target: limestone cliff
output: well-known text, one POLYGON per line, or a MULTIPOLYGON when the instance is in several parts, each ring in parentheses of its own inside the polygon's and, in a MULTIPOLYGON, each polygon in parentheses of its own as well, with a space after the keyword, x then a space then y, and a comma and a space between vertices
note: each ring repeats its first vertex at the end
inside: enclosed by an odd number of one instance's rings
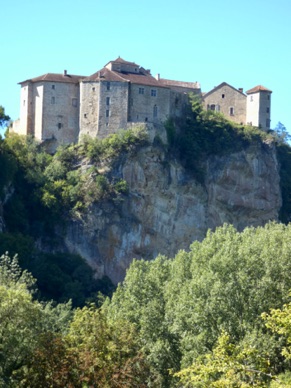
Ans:
POLYGON ((165 153, 162 147, 151 145, 143 148, 136 153, 121 161, 112 173, 116 177, 125 179, 129 186, 129 194, 118 200, 91 206, 81 219, 70 221, 63 239, 66 249, 84 257, 97 272, 97 276, 107 275, 116 283, 123 279, 125 272, 133 258, 152 259, 159 253, 172 257, 179 249, 187 249, 194 240, 201 240, 209 228, 213 229, 224 223, 230 223, 240 230, 249 225, 262 225, 271 220, 277 220, 281 204, 278 167, 275 148, 270 144, 257 142, 239 152, 223 156, 213 156, 205 160, 204 167, 205 179, 203 184, 198 183, 182 166, 179 162, 165 153))

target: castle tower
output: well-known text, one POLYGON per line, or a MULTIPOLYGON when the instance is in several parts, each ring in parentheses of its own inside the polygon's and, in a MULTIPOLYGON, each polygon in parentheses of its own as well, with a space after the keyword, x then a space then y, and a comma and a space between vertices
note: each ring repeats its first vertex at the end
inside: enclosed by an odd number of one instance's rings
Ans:
POLYGON ((261 85, 259 85, 251 89, 246 92, 247 96, 246 122, 247 124, 259 127, 265 130, 270 130, 271 114, 271 95, 272 91, 268 89, 261 85))

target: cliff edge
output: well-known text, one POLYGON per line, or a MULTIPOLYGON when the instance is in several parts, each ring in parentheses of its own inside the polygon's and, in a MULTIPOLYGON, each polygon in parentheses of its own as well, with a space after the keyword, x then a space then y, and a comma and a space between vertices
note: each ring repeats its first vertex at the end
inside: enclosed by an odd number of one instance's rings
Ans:
POLYGON ((172 257, 180 249, 187 249, 194 240, 202 240, 209 228, 214 229, 224 223, 231 223, 239 230, 251 225, 255 226, 262 225, 271 220, 277 221, 281 204, 280 179, 275 147, 272 143, 256 141, 248 145, 238 152, 234 152, 224 155, 212 155, 206 158, 202 164, 204 179, 202 184, 174 157, 170 156, 161 145, 155 145, 154 138, 157 134, 152 132, 150 144, 142 148, 136 153, 123 157, 110 173, 113 178, 126 180, 128 185, 128 194, 118 198, 91 205, 79 219, 74 218, 69 221, 65 232, 62 236, 64 248, 70 252, 80 254, 96 271, 98 277, 106 275, 115 283, 122 280, 133 258, 152 259, 160 253, 172 257))

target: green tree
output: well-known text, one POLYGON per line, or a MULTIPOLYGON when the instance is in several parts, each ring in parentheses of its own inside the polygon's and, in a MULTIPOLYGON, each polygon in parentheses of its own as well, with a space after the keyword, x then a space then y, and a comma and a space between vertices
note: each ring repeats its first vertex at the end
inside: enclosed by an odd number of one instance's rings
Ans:
POLYGON ((278 122, 275 128, 274 127, 274 131, 276 135, 276 140, 280 143, 287 143, 290 141, 291 137, 286 128, 281 122, 278 122))
POLYGON ((9 116, 5 114, 5 110, 3 106, 0 105, 0 127, 3 127, 7 125, 10 120, 10 117, 9 116))
POLYGON ((50 331, 57 333, 63 331, 67 325, 70 318, 70 306, 59 306, 55 308, 50 304, 43 304, 33 299, 33 289, 36 282, 27 271, 22 271, 19 266, 16 258, 10 259, 7 255, 3 255, 0 259, 0 367, 0 387, 18 386, 18 380, 17 376, 31 358, 35 350, 39 344, 39 339, 43 333, 50 331))
POLYGON ((266 356, 261 354, 255 347, 247 347, 231 343, 229 335, 223 333, 218 339, 217 343, 212 352, 199 357, 195 361, 190 367, 186 368, 175 374, 180 380, 183 387, 208 388, 249 388, 253 387, 268 388, 272 378, 271 369, 266 356))
POLYGON ((117 289, 109 306, 109 314, 129 321, 136 325, 142 347, 151 363, 152 368, 158 371, 163 377, 163 386, 168 387, 175 384, 168 375, 168 369, 172 368, 174 372, 191 365, 197 357, 212 350, 222 331, 227 332, 236 344, 244 340, 256 345, 261 353, 269 352, 270 361, 279 371, 284 369, 283 361, 280 355, 281 344, 276 338, 266 331, 260 316, 262 312, 267 311, 271 308, 280 308, 287 300, 288 293, 291 288, 291 225, 285 226, 281 224, 269 223, 265 227, 247 228, 239 234, 232 226, 225 225, 214 232, 209 231, 203 242, 193 242, 189 252, 181 251, 171 260, 160 257, 151 262, 135 261, 128 270, 125 280, 117 289))
POLYGON ((142 353, 139 348, 135 329, 133 325, 126 321, 114 320, 109 320, 105 313, 101 309, 97 309, 93 305, 82 309, 77 309, 70 327, 67 339, 70 352, 76 354, 78 360, 79 370, 79 381, 83 383, 83 386, 91 386, 103 388, 126 387, 146 387, 145 382, 149 374, 149 368, 142 353))

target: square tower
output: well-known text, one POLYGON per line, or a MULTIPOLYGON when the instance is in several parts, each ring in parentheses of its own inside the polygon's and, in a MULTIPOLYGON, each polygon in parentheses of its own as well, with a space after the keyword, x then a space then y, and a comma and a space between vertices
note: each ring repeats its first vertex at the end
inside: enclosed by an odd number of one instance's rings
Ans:
POLYGON ((269 130, 271 121, 271 95, 272 91, 268 89, 261 85, 259 85, 251 89, 246 92, 247 96, 247 116, 246 120, 247 124, 255 126, 260 128, 264 130, 269 130))

